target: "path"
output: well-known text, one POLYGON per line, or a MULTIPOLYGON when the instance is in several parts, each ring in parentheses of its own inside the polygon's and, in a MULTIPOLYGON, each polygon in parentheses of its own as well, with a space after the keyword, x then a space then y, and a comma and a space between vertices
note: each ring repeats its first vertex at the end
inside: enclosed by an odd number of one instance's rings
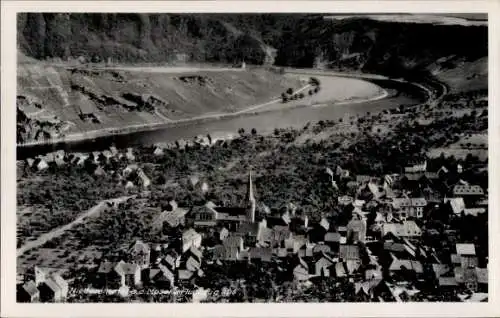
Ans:
POLYGON ((80 215, 78 218, 71 222, 42 235, 35 240, 27 242, 26 244, 16 250, 17 258, 29 250, 40 246, 53 239, 62 235, 66 231, 70 229, 76 225, 83 222, 85 218, 95 215, 102 211, 105 206, 107 202, 120 203, 125 201, 134 196, 126 196, 108 200, 102 200, 96 205, 80 215))

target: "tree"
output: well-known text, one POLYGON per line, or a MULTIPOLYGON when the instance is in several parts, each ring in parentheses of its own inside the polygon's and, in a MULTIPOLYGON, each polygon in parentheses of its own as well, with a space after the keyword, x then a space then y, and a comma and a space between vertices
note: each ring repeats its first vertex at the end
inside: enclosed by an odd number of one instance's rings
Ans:
POLYGON ((257 130, 254 128, 252 128, 251 133, 254 137, 257 133, 257 130))
POLYGON ((288 88, 286 92, 288 95, 292 95, 293 93, 293 88, 288 88))

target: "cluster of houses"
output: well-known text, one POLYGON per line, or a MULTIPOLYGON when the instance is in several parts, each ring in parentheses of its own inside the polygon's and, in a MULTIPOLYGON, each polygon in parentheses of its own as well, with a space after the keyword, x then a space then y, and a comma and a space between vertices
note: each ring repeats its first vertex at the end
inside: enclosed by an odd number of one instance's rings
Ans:
MULTIPOLYGON (((274 262, 287 279, 302 284, 310 284, 319 279, 330 277, 351 285, 358 301, 407 301, 433 297, 437 294, 451 292, 465 300, 473 296, 481 301, 487 298, 488 278, 487 260, 481 259, 475 251, 479 247, 472 242, 457 242, 449 254, 425 244, 422 238, 430 230, 425 227, 426 214, 436 206, 447 206, 451 214, 459 216, 468 215, 477 216, 487 212, 487 195, 481 187, 461 180, 450 185, 447 198, 431 187, 438 179, 443 180, 449 172, 444 166, 437 172, 427 172, 426 163, 409 166, 403 174, 380 177, 358 175, 354 177, 346 170, 339 167, 334 171, 328 168, 326 173, 331 176, 333 187, 346 189, 347 193, 334 198, 345 213, 352 215, 346 224, 336 224, 330 216, 313 219, 291 203, 276 213, 256 201, 251 171, 248 178, 247 191, 244 203, 236 207, 218 206, 212 202, 186 209, 171 201, 163 212, 153 221, 153 227, 167 233, 170 238, 166 243, 145 243, 137 240, 128 249, 128 257, 113 261, 103 261, 96 270, 96 288, 112 288, 130 289, 152 286, 163 290, 181 286, 196 286, 196 280, 204 275, 204 265, 230 266, 247 262, 261 264, 274 262)), ((31 289, 34 283, 25 283, 25 289, 31 289)))

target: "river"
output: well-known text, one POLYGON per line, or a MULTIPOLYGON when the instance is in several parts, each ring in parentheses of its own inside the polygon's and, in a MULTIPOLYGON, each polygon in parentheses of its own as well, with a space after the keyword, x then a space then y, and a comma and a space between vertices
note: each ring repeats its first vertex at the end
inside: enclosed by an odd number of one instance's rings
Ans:
POLYGON ((172 126, 162 127, 154 130, 134 132, 130 133, 100 137, 88 140, 50 144, 23 146, 17 146, 17 159, 19 160, 62 149, 69 152, 79 151, 84 152, 103 150, 113 145, 119 148, 132 147, 140 145, 149 145, 164 142, 173 142, 180 139, 191 139, 196 136, 210 134, 214 139, 237 133, 238 129, 242 128, 248 131, 254 128, 260 133, 271 133, 276 128, 285 128, 290 127, 301 128, 309 122, 313 123, 322 120, 334 120, 354 115, 363 115, 367 112, 375 113, 387 109, 395 108, 401 105, 409 106, 421 103, 425 100, 426 94, 419 88, 411 84, 388 80, 378 79, 365 79, 385 89, 391 94, 386 98, 372 101, 351 103, 329 103, 318 106, 291 107, 287 109, 241 115, 227 118, 206 120, 201 122, 188 122, 172 126))

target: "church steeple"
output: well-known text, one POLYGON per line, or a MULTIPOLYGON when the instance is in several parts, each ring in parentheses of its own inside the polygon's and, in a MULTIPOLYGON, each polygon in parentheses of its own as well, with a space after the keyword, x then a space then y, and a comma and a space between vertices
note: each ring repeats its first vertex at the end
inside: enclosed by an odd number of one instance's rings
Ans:
POLYGON ((254 195, 252 176, 252 172, 250 169, 248 180, 247 191, 245 201, 247 212, 247 220, 250 222, 255 222, 255 217, 256 203, 254 195))

